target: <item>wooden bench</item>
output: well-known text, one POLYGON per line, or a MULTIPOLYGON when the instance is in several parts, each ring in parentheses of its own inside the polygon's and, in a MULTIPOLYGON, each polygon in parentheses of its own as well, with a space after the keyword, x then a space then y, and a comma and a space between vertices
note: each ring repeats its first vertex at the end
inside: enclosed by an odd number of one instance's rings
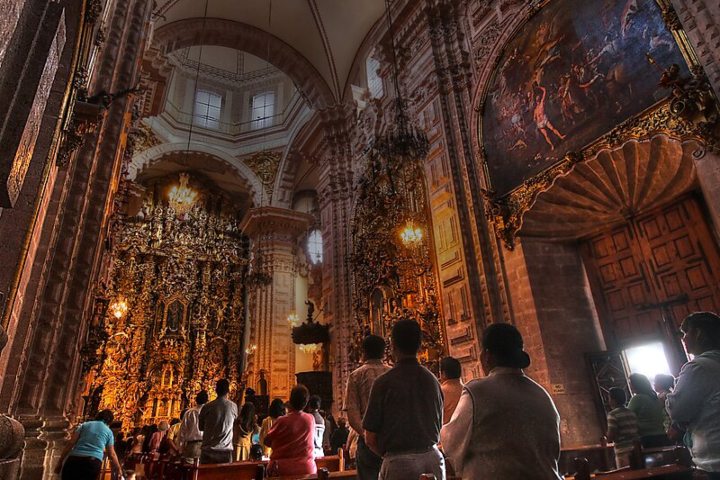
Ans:
MULTIPOLYGON (((198 463, 191 465, 185 465, 181 467, 181 473, 179 477, 175 477, 181 480, 221 480, 225 479, 240 480, 249 480, 257 478, 260 474, 259 472, 263 467, 267 469, 268 461, 254 462, 250 462, 236 462, 224 464, 220 464, 202 465, 198 463)), ((325 469, 332 473, 342 473, 345 469, 345 464, 343 452, 339 450, 338 455, 326 456, 315 459, 318 470, 325 469)), ((331 478, 354 478, 351 476, 346 477, 328 477, 331 478)))
POLYGON ((578 459, 578 470, 574 477, 569 477, 575 480, 588 480, 592 479, 603 480, 633 480, 647 478, 659 480, 692 480, 694 470, 691 466, 689 451, 681 447, 668 447, 648 449, 641 449, 638 443, 636 457, 641 458, 643 467, 633 469, 626 467, 614 470, 592 473, 590 471, 588 462, 584 459, 578 459))

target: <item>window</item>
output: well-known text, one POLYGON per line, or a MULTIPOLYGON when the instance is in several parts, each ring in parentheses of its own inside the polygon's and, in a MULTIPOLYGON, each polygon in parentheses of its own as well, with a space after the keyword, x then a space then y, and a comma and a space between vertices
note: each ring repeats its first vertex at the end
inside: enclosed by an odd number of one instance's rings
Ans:
POLYGON ((194 124, 203 127, 213 129, 218 129, 219 125, 222 97, 215 93, 203 90, 198 90, 195 97, 194 120, 194 124))
POLYGON ((638 373, 647 376, 652 382, 656 374, 671 374, 670 369, 662 342, 656 342, 630 348, 624 350, 627 367, 630 373, 638 373))
POLYGON ((316 229, 311 232, 308 238, 308 252, 310 259, 313 264, 320 264, 323 260, 323 241, 321 231, 316 229))
POLYGON ((263 92, 252 97, 251 110, 252 128, 257 129, 269 127, 273 125, 273 117, 275 113, 275 92, 263 92))
POLYGON ((382 78, 378 75, 378 71, 380 68, 380 62, 371 56, 366 59, 366 69, 368 89, 373 98, 379 98, 383 96, 384 92, 382 78))

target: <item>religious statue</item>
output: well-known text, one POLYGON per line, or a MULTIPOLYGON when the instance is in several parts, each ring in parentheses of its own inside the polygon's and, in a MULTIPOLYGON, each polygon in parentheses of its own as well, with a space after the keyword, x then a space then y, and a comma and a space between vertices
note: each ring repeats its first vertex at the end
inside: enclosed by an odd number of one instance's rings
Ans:
POLYGON ((184 307, 181 302, 175 301, 168 307, 166 323, 166 327, 171 331, 177 331, 183 319, 184 313, 184 307))
POLYGON ((314 303, 310 300, 309 299, 305 301, 305 303, 308 307, 307 314, 307 322, 312 324, 313 320, 315 307, 314 303))
POLYGON ((260 391, 260 395, 263 396, 267 395, 267 381, 265 378, 265 371, 260 369, 259 374, 258 387, 260 391))

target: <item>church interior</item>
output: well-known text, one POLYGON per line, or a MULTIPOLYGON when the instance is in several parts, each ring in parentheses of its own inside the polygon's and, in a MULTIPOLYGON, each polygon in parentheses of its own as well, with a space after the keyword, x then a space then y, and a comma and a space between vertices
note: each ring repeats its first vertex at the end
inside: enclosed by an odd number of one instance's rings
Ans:
MULTIPOLYGON (((609 389, 626 387, 631 373, 677 375, 689 357, 677 333, 685 316, 697 311, 720 312, 720 6, 712 0, 141 0, 0 0, 0 355, 0 479, 59 479, 53 468, 77 426, 106 409, 113 411, 116 428, 127 435, 135 428, 180 418, 202 389, 214 400, 216 381, 226 379, 238 408, 252 394, 259 413, 300 383, 322 399, 324 413, 341 418, 349 376, 361 363, 363 338, 372 333, 389 341, 396 321, 412 319, 422 328, 419 362, 437 376, 444 356, 460 361, 463 382, 484 377, 482 332, 495 323, 515 325, 532 363, 523 371, 548 392, 558 410, 562 452, 599 446, 606 429, 609 389)), ((575 471, 561 460, 561 474, 575 471)))

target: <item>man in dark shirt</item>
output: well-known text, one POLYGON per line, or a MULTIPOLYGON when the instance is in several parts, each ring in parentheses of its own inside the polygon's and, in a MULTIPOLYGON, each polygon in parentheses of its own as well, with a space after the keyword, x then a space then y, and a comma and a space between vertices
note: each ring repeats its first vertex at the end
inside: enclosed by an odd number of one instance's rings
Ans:
POLYGON ((444 459, 437 446, 442 424, 443 398, 439 382, 431 372, 418 363, 417 354, 421 346, 422 333, 419 324, 412 320, 399 320, 392 328, 392 345, 395 367, 377 379, 372 387, 368 406, 363 421, 365 440, 368 447, 383 458, 379 480, 390 480, 404 478, 418 478, 421 474, 432 473, 439 480, 445 480, 444 459))

